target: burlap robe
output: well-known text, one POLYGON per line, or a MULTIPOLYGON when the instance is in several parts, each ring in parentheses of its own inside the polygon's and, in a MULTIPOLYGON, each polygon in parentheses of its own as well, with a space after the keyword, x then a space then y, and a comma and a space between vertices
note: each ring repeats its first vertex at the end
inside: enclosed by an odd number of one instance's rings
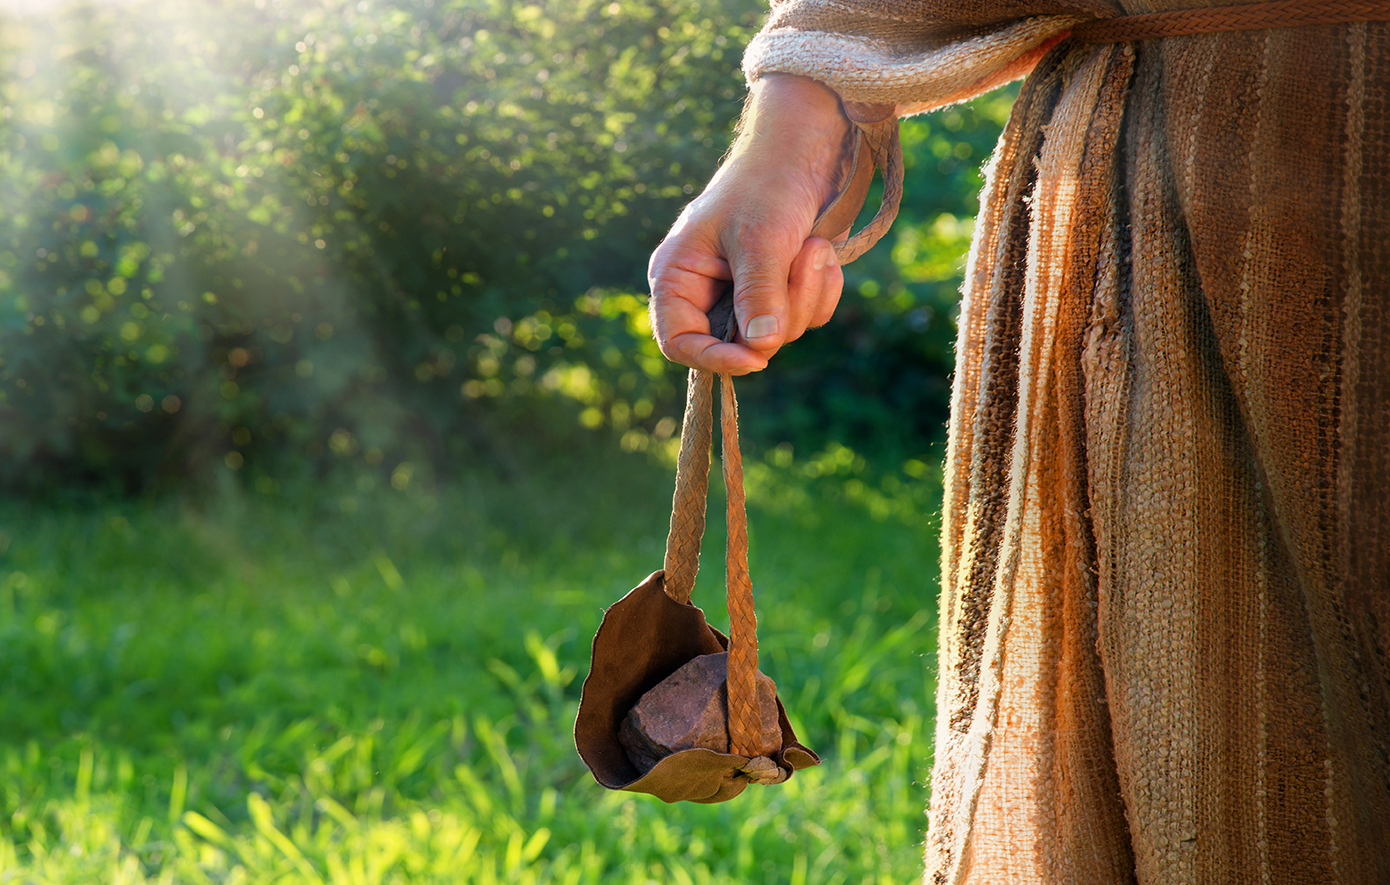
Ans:
POLYGON ((1200 5, 1192 2, 1051 2, 1020 0, 794 0, 779 4, 744 62, 750 77, 779 70, 820 78, 850 100, 895 103, 902 114, 960 99, 1034 66, 990 166, 962 301, 946 485, 938 736, 927 849, 927 881, 987 883, 1390 883, 1390 25, 1353 24, 1169 38, 1137 44, 1074 45, 1065 30, 1081 18, 1200 5))

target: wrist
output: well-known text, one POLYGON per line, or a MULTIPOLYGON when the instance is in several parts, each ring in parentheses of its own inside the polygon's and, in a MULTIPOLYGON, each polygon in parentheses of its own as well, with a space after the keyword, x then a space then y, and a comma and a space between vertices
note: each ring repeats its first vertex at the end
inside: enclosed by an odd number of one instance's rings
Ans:
POLYGON ((815 144, 840 140, 849 131, 850 123, 838 95, 828 87, 816 80, 794 75, 773 73, 766 75, 752 84, 748 104, 740 124, 739 141, 766 139, 780 145, 815 144))
POLYGON ((768 73, 753 83, 738 135, 729 155, 730 162, 771 163, 789 171, 795 169, 809 176, 811 181, 823 183, 822 199, 827 199, 837 191, 847 156, 853 127, 837 94, 819 81, 790 74, 768 73))
POLYGON ((817 80, 792 74, 767 73, 750 85, 750 105, 755 113, 784 109, 788 114, 804 115, 809 122, 831 125, 837 120, 846 120, 839 96, 834 90, 817 80))

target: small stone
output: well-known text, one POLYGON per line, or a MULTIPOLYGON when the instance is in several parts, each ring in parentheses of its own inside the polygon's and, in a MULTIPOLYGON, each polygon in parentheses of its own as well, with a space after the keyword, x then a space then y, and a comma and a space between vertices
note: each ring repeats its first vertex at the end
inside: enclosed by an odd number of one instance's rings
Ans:
MULTIPOLYGON (((634 765, 645 775, 663 758, 679 751, 700 748, 729 754, 727 690, 727 652, 696 657, 642 696, 621 725, 618 737, 634 765)), ((782 736, 776 701, 776 684, 759 670, 755 680, 761 727, 758 755, 771 756, 781 749, 782 736)))

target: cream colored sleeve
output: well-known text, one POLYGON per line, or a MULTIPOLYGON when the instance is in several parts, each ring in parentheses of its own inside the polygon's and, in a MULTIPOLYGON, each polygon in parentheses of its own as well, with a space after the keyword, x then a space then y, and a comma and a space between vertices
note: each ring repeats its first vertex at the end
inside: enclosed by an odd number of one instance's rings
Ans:
POLYGON ((1061 39, 1074 24, 1096 16, 1101 10, 1085 0, 1071 4, 942 0, 934 3, 921 0, 775 0, 768 22, 746 49, 743 68, 749 83, 772 71, 813 78, 831 87, 847 102, 896 106, 898 116, 915 114, 959 102, 1026 75, 1049 48, 1061 39), (1009 13, 1029 12, 1040 8, 1046 12, 1008 19, 1009 13))

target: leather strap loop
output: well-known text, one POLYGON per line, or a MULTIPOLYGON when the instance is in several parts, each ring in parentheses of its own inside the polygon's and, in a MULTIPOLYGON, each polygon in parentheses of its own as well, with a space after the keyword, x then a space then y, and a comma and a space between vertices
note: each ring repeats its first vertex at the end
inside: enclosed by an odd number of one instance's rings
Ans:
MULTIPOLYGON (((706 520, 706 505, 712 441, 712 399, 713 373, 690 368, 688 375, 686 403, 682 426, 671 517, 664 563, 664 590, 672 599, 683 604, 689 603, 698 570, 700 548, 706 520)), ((711 334, 725 341, 732 341, 735 330, 731 285, 709 313, 711 334)))
POLYGON ((809 235, 827 238, 834 243, 838 260, 843 266, 871 249, 890 228, 899 210, 903 189, 903 165, 895 106, 842 103, 842 109, 855 131, 845 182, 838 194, 819 214, 809 235), (836 239, 848 231, 865 203, 876 167, 883 177, 883 197, 875 217, 860 231, 844 239, 836 239))
MULTIPOLYGON (((731 751, 738 755, 757 757, 761 723, 755 681, 758 665, 755 610, 747 560, 748 537, 741 455, 738 444, 737 407, 731 375, 720 374, 722 397, 721 410, 722 461, 727 500, 726 598, 730 619, 727 686, 731 751)), ((683 424, 670 531, 667 544, 663 590, 676 601, 688 605, 698 567, 698 559, 704 527, 712 440, 713 373, 692 369, 689 374, 686 411, 683 424)), ((728 289, 710 315, 712 332, 729 341, 733 335, 732 289, 728 289)))
MULTIPOLYGON (((866 252, 885 235, 895 220, 899 208, 903 190, 904 171, 898 121, 894 115, 877 122, 865 123, 854 122, 859 134, 856 144, 856 156, 862 151, 866 151, 873 162, 867 166, 869 173, 863 181, 863 193, 867 194, 869 179, 875 166, 881 170, 884 189, 882 201, 873 219, 861 230, 846 240, 835 244, 837 257, 842 265, 851 262, 866 252)), ((864 196, 860 195, 857 201, 854 215, 863 204, 864 196)))
POLYGON ((663 589, 676 602, 688 605, 697 575, 701 542, 705 527, 710 450, 712 442, 712 373, 689 369, 686 404, 681 434, 672 511, 665 555, 663 589))
POLYGON ((721 374, 721 414, 722 462, 727 501, 726 598, 730 619, 730 637, 727 666, 727 693, 731 753, 754 758, 759 755, 759 737, 762 731, 755 679, 758 667, 757 621, 747 559, 748 539, 742 464, 738 441, 737 410, 732 378, 729 374, 721 374))
MULTIPOLYGON (((731 627, 727 677, 731 752, 755 758, 761 729, 755 679, 758 665, 755 610, 747 562, 747 531, 741 455, 738 448, 737 409, 731 376, 723 373, 721 406, 724 479, 727 493, 728 544, 726 562, 726 585, 731 627)), ((831 239, 848 229, 863 205, 876 167, 883 172, 884 198, 874 218, 863 230, 834 245, 841 264, 850 262, 873 246, 888 230, 896 216, 902 194, 903 166, 895 107, 885 106, 846 106, 846 115, 857 129, 845 186, 819 215, 811 234, 831 239)), ((698 569, 699 554, 706 521, 706 504, 712 443, 713 373, 691 368, 688 377, 687 396, 664 567, 663 589, 676 603, 689 604, 698 569)), ((709 314, 711 335, 731 342, 736 331, 731 284, 709 314)), ((760 780, 770 775, 760 770, 747 775, 760 780)))

